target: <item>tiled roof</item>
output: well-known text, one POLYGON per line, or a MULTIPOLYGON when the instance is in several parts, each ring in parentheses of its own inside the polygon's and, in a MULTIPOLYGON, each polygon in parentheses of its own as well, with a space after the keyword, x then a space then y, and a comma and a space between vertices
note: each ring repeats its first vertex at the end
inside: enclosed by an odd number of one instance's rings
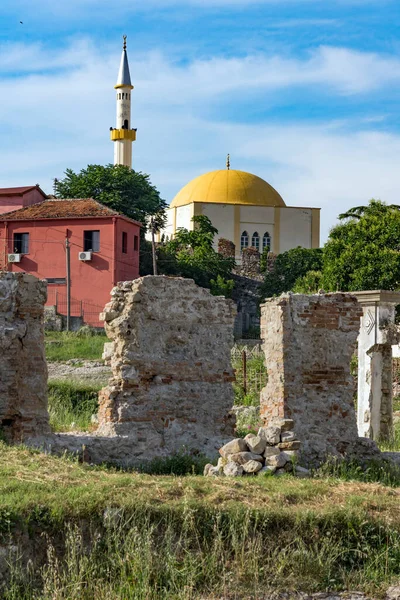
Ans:
POLYGON ((109 208, 94 200, 95 199, 75 199, 49 200, 1 215, 0 220, 7 220, 11 221, 18 220, 26 220, 44 219, 67 218, 91 217, 104 216, 119 216, 118 212, 109 208))
POLYGON ((36 188, 42 193, 45 198, 47 196, 46 195, 37 184, 32 186, 13 187, 9 188, 0 188, 0 196, 5 196, 22 195, 36 188))

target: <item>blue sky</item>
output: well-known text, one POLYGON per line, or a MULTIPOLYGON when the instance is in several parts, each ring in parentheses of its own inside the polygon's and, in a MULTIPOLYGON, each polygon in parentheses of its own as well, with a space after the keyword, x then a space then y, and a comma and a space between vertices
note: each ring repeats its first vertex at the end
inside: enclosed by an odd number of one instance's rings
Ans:
POLYGON ((230 151, 232 167, 257 173, 275 186, 289 205, 322 207, 322 234, 324 240, 338 213, 374 196, 395 204, 400 200, 400 42, 397 35, 400 22, 399 0, 142 0, 59 0, 3 0, 0 9, 0 78, 2 143, 0 147, 0 186, 39 183, 50 193, 52 178, 61 177, 66 167, 79 169, 90 163, 112 163, 113 150, 108 131, 115 118, 113 83, 117 74, 123 32, 128 35, 128 50, 133 84, 133 125, 138 127, 138 139, 134 146, 134 168, 148 173, 168 202, 189 179, 203 172, 224 167, 226 153, 230 151))

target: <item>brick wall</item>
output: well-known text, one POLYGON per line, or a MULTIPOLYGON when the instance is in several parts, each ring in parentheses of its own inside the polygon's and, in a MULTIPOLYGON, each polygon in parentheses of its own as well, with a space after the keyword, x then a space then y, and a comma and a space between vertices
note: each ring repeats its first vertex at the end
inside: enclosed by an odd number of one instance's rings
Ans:
POLYGON ((99 435, 125 435, 136 439, 138 452, 142 446, 147 458, 176 451, 183 446, 214 454, 223 440, 233 436, 233 418, 228 416, 233 403, 232 381, 234 377, 231 365, 230 352, 233 342, 233 330, 234 312, 233 303, 222 298, 212 296, 208 290, 199 287, 190 279, 147 276, 134 281, 122 283, 112 290, 112 301, 107 305, 103 314, 107 334, 113 341, 113 347, 109 349, 113 378, 109 386, 100 391, 99 435))
POLYGON ((261 334, 268 373, 268 383, 261 393, 261 415, 267 425, 280 418, 294 418, 296 435, 303 443, 302 453, 309 463, 320 463, 327 454, 342 455, 355 452, 354 445, 358 439, 354 401, 355 386, 350 371, 350 361, 355 349, 360 325, 361 310, 356 298, 348 294, 335 293, 308 296, 293 294, 284 295, 276 299, 270 299, 261 307, 261 334))

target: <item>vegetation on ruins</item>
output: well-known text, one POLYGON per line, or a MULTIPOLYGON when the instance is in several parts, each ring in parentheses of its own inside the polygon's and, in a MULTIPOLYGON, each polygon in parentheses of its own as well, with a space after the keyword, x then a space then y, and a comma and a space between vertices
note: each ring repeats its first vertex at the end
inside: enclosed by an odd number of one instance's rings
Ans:
POLYGON ((298 247, 277 255, 269 270, 265 272, 265 276, 261 292, 263 298, 280 295, 281 293, 293 290, 295 284, 298 279, 304 276, 310 271, 320 271, 322 267, 322 250, 318 248, 309 249, 298 247))
POLYGON ((89 165, 77 173, 68 168, 63 179, 55 180, 55 195, 59 198, 92 198, 113 209, 131 218, 140 221, 146 228, 147 218, 152 215, 158 215, 165 210, 166 205, 155 186, 150 182, 150 175, 135 171, 129 167, 122 165, 110 165, 89 165))
POLYGON ((25 449, 0 445, 0 529, 5 545, 14 535, 24 540, 24 550, 30 555, 29 536, 42 535, 35 543, 31 568, 25 569, 19 553, 10 552, 11 582, 2 592, 5 600, 46 600, 53 598, 73 600, 138 598, 155 600, 227 597, 263 597, 274 591, 306 590, 313 591, 356 589, 378 598, 400 575, 399 473, 392 472, 385 485, 361 481, 376 481, 378 470, 363 471, 356 465, 333 467, 313 480, 300 480, 285 476, 280 478, 256 477, 241 481, 227 478, 152 476, 95 467, 25 449), (37 560, 43 560, 41 568, 34 568, 37 560))
POLYGON ((233 286, 231 273, 235 265, 234 258, 226 257, 216 252, 213 246, 214 237, 218 234, 218 230, 213 226, 209 218, 203 215, 192 217, 195 226, 193 231, 183 228, 179 228, 174 238, 161 245, 158 249, 158 267, 160 273, 190 278, 202 287, 211 288, 212 294, 229 296, 232 292, 233 286))

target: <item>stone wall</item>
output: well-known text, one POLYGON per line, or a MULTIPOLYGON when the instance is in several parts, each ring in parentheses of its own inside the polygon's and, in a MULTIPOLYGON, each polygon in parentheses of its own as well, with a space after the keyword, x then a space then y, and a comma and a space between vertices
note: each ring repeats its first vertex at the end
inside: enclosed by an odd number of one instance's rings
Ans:
POLYGON ((268 383, 261 393, 261 415, 266 425, 272 425, 277 419, 286 418, 294 420, 294 431, 302 443, 301 457, 306 464, 317 464, 323 461, 328 454, 339 456, 372 453, 376 452, 376 447, 368 441, 358 437, 353 396, 356 389, 350 371, 350 361, 355 349, 360 325, 361 310, 356 298, 348 294, 335 293, 331 294, 302 295, 288 294, 275 299, 269 299, 261 308, 261 334, 268 373, 268 383))
POLYGON ((47 367, 45 358, 43 317, 47 291, 46 283, 30 275, 22 273, 2 273, 0 277, 0 431, 8 442, 20 442, 30 437, 44 435, 49 432, 47 405, 47 367))
POLYGON ((111 291, 112 299, 102 315, 107 335, 113 340, 113 348, 108 347, 113 375, 109 385, 100 392, 99 426, 98 435, 109 436, 117 435, 127 436, 136 443, 136 454, 142 452, 147 458, 180 450, 183 446, 214 455, 223 441, 233 436, 234 418, 228 414, 233 404, 232 382, 234 377, 231 365, 230 352, 233 342, 233 326, 235 311, 232 302, 211 295, 209 291, 199 287, 190 279, 147 276, 131 282, 121 283, 111 291))

